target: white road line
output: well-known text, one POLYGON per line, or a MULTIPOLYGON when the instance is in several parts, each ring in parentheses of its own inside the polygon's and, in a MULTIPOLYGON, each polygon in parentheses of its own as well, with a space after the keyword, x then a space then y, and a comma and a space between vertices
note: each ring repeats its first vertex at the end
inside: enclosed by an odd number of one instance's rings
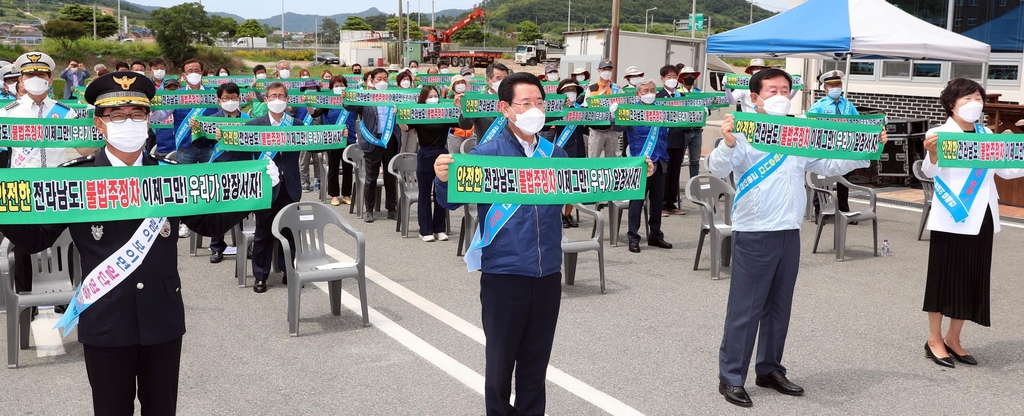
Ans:
MULTIPOLYGON (((921 208, 910 207, 886 203, 882 202, 877 202, 876 206, 890 208, 908 211, 917 212, 919 213, 923 211, 921 208)), ((1001 226, 1024 229, 1024 225, 1002 221, 1000 221, 1001 226)), ((870 202, 857 199, 851 199, 850 202, 852 202, 866 205, 870 202)))
MULTIPOLYGON (((482 329, 447 311, 439 306, 372 269, 367 266, 366 270, 367 278, 395 295, 482 345, 486 343, 482 329)), ((642 413, 609 395, 554 367, 549 365, 546 378, 557 385, 613 415, 642 415, 642 413)), ((325 245, 326 253, 337 261, 346 262, 355 260, 329 245, 325 245)))
POLYGON ((53 329, 54 325, 58 322, 61 316, 57 314, 51 309, 40 309, 39 314, 31 323, 31 330, 36 349, 37 357, 57 356, 65 354, 65 350, 63 346, 63 340, 60 335, 59 330, 53 329))

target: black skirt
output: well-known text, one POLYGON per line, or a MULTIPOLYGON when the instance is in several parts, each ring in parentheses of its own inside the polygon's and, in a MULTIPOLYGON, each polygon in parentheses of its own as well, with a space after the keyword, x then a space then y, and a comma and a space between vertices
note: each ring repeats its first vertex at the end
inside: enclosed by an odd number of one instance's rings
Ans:
MULTIPOLYGON (((993 223, 991 211, 987 208, 983 222, 978 235, 965 235, 935 231, 931 231, 927 277, 923 310, 927 312, 938 312, 949 318, 972 321, 986 327, 990 326, 990 281, 993 247, 993 223)), ((988 201, 977 201, 982 204, 988 201)))

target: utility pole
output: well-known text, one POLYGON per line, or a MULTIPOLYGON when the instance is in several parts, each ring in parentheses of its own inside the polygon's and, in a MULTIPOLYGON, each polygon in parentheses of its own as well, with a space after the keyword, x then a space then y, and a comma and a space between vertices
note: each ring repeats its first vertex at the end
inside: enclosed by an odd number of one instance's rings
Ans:
POLYGON ((750 2, 750 14, 749 23, 747 24, 752 24, 753 10, 754 3, 752 2, 750 2))
MULTIPOLYGON (((411 40, 410 20, 407 15, 406 22, 406 36, 408 40, 411 40)), ((410 2, 411 1, 407 0, 406 4, 406 8, 407 12, 411 14, 411 7, 410 2)))
POLYGON ((620 16, 621 0, 612 0, 612 27, 609 58, 612 62, 613 66, 612 80, 617 79, 619 39, 620 25, 620 16))
POLYGON ((418 0, 417 22, 417 27, 422 27, 421 23, 422 9, 421 4, 422 0, 418 0))
POLYGON ((96 28, 97 22, 96 13, 97 7, 96 9, 96 4, 94 4, 93 11, 93 39, 96 40, 97 38, 97 26, 96 28))
POLYGON ((285 49, 285 30, 284 26, 285 10, 285 2, 286 1, 282 0, 282 4, 281 25, 281 44, 282 50, 285 49))
POLYGON ((571 31, 571 0, 569 0, 568 3, 567 23, 567 28, 566 32, 571 31))
POLYGON ((120 27, 122 19, 121 14, 121 7, 120 0, 118 0, 118 18, 119 30, 118 32, 119 36, 118 37, 120 41, 120 36, 121 32, 120 27))
POLYGON ((318 16, 314 18, 314 41, 315 57, 318 53, 318 48, 319 44, 318 35, 318 16))
POLYGON ((397 37, 398 41, 398 51, 397 58, 399 65, 404 61, 403 56, 404 50, 404 46, 402 34, 402 28, 401 21, 403 12, 402 7, 402 0, 399 0, 398 3, 397 27, 398 35, 397 37))
POLYGON ((435 12, 434 8, 435 4, 435 0, 431 0, 431 10, 432 14, 431 19, 431 24, 432 34, 435 27, 435 12))
POLYGON ((690 16, 690 20, 689 24, 691 33, 691 38, 695 38, 695 32, 696 10, 696 0, 693 0, 692 5, 692 11, 690 16))

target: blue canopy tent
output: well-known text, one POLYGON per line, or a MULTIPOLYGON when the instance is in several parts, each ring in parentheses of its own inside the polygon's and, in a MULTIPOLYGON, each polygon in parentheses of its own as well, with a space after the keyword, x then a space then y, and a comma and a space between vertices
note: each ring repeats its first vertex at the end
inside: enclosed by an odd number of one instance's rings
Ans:
POLYGON ((1024 4, 989 22, 962 33, 962 35, 985 43, 989 44, 993 52, 1019 53, 1024 51, 1024 27, 1022 23, 1024 19, 1024 4))

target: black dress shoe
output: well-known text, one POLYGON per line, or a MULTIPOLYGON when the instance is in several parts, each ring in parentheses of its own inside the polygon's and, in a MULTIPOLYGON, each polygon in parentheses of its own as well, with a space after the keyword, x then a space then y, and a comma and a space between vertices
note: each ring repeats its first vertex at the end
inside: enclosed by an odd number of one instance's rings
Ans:
POLYGON ((267 287, 266 282, 265 280, 258 280, 254 282, 253 291, 256 293, 264 293, 267 291, 267 287))
POLYGON ((68 305, 56 305, 54 308, 54 312, 60 314, 62 314, 66 312, 68 305))
POLYGON ((640 248, 639 243, 636 243, 630 242, 628 248, 629 251, 633 253, 640 253, 640 248))
POLYGON ((753 404, 743 386, 729 386, 720 381, 719 389, 719 393, 723 395, 728 402, 741 407, 752 407, 753 404))
POLYGON ((209 262, 210 260, 210 263, 214 264, 218 263, 222 261, 224 256, 223 252, 213 252, 210 257, 209 262))
POLYGON ((796 384, 789 381, 781 370, 777 370, 765 375, 756 375, 755 384, 760 387, 772 388, 781 393, 794 396, 800 396, 804 394, 804 389, 796 384))
POLYGON ((929 346, 927 342, 924 346, 925 352, 925 356, 930 359, 936 364, 940 366, 951 368, 955 368, 955 364, 952 357, 940 358, 934 355, 929 346))
POLYGON ((947 345, 944 345, 949 355, 954 358, 958 361, 965 364, 972 365, 978 365, 977 360, 969 354, 963 356, 959 355, 955 352, 947 345))
POLYGON ((364 214, 363 221, 366 223, 373 223, 375 219, 374 218, 373 213, 369 211, 368 211, 364 214))
POLYGON ((571 215, 567 216, 566 215, 566 219, 570 228, 578 228, 579 224, 577 220, 571 215))
POLYGON ((653 246, 666 249, 670 249, 673 247, 672 244, 667 242, 662 239, 663 240, 648 240, 647 244, 650 246, 653 246))
POLYGON ((398 219, 398 215, 397 211, 392 210, 387 212, 387 219, 392 220, 396 220, 398 219))
POLYGON ((563 229, 567 229, 570 228, 569 219, 571 217, 564 215, 562 215, 562 225, 563 229))

